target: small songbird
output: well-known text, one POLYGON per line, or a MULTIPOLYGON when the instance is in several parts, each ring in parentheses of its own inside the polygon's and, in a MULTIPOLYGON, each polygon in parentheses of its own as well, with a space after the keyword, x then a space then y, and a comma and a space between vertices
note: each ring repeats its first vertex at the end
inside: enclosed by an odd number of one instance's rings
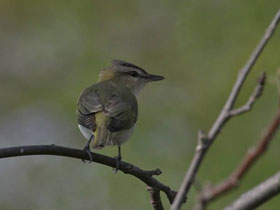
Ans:
POLYGON ((98 81, 94 84, 82 91, 78 100, 77 109, 77 118, 78 126, 82 134, 88 141, 84 149, 89 155, 91 159, 90 148, 99 149, 109 145, 118 145, 118 155, 116 158, 116 167, 115 172, 117 171, 121 160, 121 154, 120 147, 131 135, 138 117, 138 106, 136 97, 141 89, 149 82, 162 80, 164 77, 147 73, 145 70, 133 64, 119 60, 113 60, 111 66, 104 69, 100 72, 98 81))

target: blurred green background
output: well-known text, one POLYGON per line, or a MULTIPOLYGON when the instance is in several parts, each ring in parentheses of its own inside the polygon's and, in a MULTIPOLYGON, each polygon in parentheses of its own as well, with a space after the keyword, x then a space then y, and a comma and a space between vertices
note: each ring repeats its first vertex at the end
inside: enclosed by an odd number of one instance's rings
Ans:
MULTIPOLYGON (((238 70, 242 67, 263 34, 265 29, 280 6, 279 0, 231 1, 182 1, 160 0, 152 1, 135 0, 107 1, 76 1, 70 0, 50 1, 27 0, 23 1, 9 0, 0 0, 0 147, 36 144, 54 144, 78 148, 82 148, 86 141, 77 129, 75 117, 76 100, 81 90, 96 81, 99 71, 110 64, 111 59, 121 59, 135 63, 152 73, 164 75, 167 80, 147 86, 139 96, 139 120, 133 136, 130 141, 123 145, 123 159, 145 169, 160 168, 164 173, 157 178, 174 189, 178 189, 195 149, 197 132, 200 129, 208 130, 219 113, 236 78, 238 70)), ((83 164, 80 160, 51 156, 35 156, 4 159, 0 161, 0 210, 21 209, 40 210, 59 209, 109 209, 152 209, 145 185, 133 177, 120 173, 113 175, 112 169, 98 164, 83 164)), ((251 73, 238 100, 237 105, 244 104, 255 87, 257 78, 263 70, 268 73, 268 81, 263 95, 250 113, 235 118, 228 123, 209 152, 198 174, 200 184, 209 181, 215 183, 229 175, 241 158, 256 141, 275 113, 278 105, 278 93, 273 81, 280 64, 280 29, 278 29, 251 73)), ((279 170, 279 151, 280 143, 278 134, 267 152, 245 177, 240 188, 211 204, 209 210, 220 209, 244 192, 275 173, 279 170)), ((259 209, 278 209, 280 205, 280 198, 276 197, 259 209)), ((192 189, 188 203, 182 209, 189 209, 194 205, 196 191, 192 189)), ((109 147, 99 152, 112 156, 116 155, 117 149, 109 147)), ((162 198, 167 209, 169 205, 163 193, 162 198)))

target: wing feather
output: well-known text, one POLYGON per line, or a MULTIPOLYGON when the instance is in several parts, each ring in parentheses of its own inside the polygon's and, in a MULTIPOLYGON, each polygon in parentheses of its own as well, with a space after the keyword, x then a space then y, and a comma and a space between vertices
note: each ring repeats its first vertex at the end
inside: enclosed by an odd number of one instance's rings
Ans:
POLYGON ((137 101, 135 97, 131 91, 124 86, 118 85, 113 82, 106 81, 104 82, 98 83, 86 89, 82 92, 78 101, 78 123, 94 131, 96 128, 96 124, 94 115, 98 112, 103 111, 108 118, 109 122, 108 125, 108 129, 112 132, 114 132, 133 127, 133 126, 137 120, 138 110, 137 105, 137 101))

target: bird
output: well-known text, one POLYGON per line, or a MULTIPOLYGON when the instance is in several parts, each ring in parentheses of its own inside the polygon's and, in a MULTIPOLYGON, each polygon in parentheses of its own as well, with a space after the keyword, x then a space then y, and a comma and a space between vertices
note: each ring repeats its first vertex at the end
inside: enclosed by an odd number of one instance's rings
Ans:
POLYGON ((122 159, 121 152, 121 145, 128 140, 131 136, 138 118, 138 105, 137 96, 144 86, 150 82, 163 80, 164 76, 150 74, 142 68, 131 63, 121 60, 112 60, 112 65, 101 70, 97 82, 86 88, 82 91, 78 99, 76 112, 76 116, 79 130, 87 140, 84 150, 89 154, 90 160, 92 160, 91 149, 101 149, 107 146, 118 146, 118 156, 115 157, 116 162, 115 173, 118 171, 120 163, 122 159))

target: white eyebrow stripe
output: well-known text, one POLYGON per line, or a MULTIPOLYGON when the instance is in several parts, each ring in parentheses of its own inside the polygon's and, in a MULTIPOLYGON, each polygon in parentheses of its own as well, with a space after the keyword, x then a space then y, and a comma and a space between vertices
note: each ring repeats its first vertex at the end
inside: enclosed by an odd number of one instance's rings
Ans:
POLYGON ((136 68, 133 68, 134 72, 135 71, 140 75, 146 75, 146 72, 144 72, 136 68))

